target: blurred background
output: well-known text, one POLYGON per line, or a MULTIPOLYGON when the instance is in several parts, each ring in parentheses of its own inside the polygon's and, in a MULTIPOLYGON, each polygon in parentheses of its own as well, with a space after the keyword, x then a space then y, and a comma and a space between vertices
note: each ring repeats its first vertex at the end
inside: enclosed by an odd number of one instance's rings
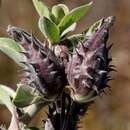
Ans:
MULTIPOLYGON (((86 114, 85 118, 82 119, 83 128, 80 130, 130 130, 130 0, 93 0, 94 2, 92 10, 85 17, 81 19, 75 32, 77 33, 82 31, 90 25, 99 19, 103 17, 112 15, 116 16, 116 22, 111 30, 109 43, 115 43, 111 51, 111 54, 113 58, 113 64, 117 67, 117 72, 112 74, 114 80, 109 83, 111 87, 112 92, 107 91, 106 90, 107 94, 97 98, 95 103, 91 106, 86 114)), ((37 27, 38 15, 35 10, 32 4, 32 0, 0 0, 0 36, 7 36, 6 29, 9 24, 23 28, 29 31, 33 31, 36 36, 40 39, 43 40, 42 34, 40 32, 37 27)), ((7 57, 4 54, 0 53, 0 84, 4 84, 15 88, 15 85, 18 81, 17 69, 18 67, 7 57)), ((63 3, 65 4, 71 9, 75 7, 89 2, 89 0, 44 0, 44 3, 50 7, 54 5, 54 4, 63 3)), ((4 107, 0 107, 0 124, 4 124, 8 125, 10 120, 10 114, 4 107)), ((45 114, 42 110, 32 122, 33 125, 39 125, 43 123, 41 121, 44 115, 45 114)))

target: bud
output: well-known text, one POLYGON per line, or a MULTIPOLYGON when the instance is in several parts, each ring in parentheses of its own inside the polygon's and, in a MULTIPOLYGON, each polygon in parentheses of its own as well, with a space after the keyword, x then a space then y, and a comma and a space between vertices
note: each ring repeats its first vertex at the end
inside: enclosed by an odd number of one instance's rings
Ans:
POLYGON ((67 65, 66 71, 68 80, 70 85, 71 93, 71 98, 76 101, 79 102, 87 102, 92 100, 95 96, 100 94, 104 89, 104 88, 108 86, 107 83, 110 79, 109 73, 112 69, 111 68, 110 62, 112 59, 108 56, 110 47, 107 47, 108 33, 109 29, 111 26, 113 22, 114 17, 109 17, 105 19, 103 24, 102 25, 89 39, 82 43, 79 43, 76 47, 74 53, 70 59, 67 65))
POLYGON ((25 73, 24 77, 21 80, 22 83, 29 85, 36 88, 44 97, 45 99, 50 100, 54 100, 62 91, 67 81, 66 80, 65 74, 64 71, 64 66, 49 47, 47 43, 42 43, 31 34, 28 33, 16 27, 11 27, 11 25, 8 29, 8 32, 13 39, 20 43, 24 47, 25 51, 19 53, 25 54, 27 58, 27 61, 22 63, 26 65, 26 67, 24 71, 25 73))
POLYGON ((68 48, 64 45, 58 45, 54 46, 54 52, 57 57, 62 61, 64 65, 66 65, 68 61, 69 57, 69 52, 68 48))

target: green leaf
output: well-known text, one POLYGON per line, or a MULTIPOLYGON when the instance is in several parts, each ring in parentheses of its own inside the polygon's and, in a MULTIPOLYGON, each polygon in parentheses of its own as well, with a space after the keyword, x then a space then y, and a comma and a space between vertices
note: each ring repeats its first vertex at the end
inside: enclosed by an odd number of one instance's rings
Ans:
POLYGON ((44 16, 48 18, 49 18, 49 10, 45 4, 39 0, 32 0, 35 8, 38 13, 40 16, 40 17, 44 16))
POLYGON ((84 40, 85 36, 84 34, 75 34, 70 36, 67 38, 70 42, 71 40, 71 44, 72 42, 75 46, 75 44, 80 42, 80 41, 84 40))
POLYGON ((61 21, 58 26, 59 26, 61 32, 62 32, 68 27, 74 23, 76 22, 88 12, 92 5, 92 2, 88 3, 90 4, 86 4, 84 5, 79 7, 72 10, 66 15, 65 15, 61 21))
POLYGON ((70 44, 69 49, 72 53, 74 48, 79 42, 82 42, 84 40, 85 36, 84 34, 76 34, 72 35, 66 38, 71 42, 71 46, 70 44))
POLYGON ((43 17, 39 19, 39 27, 41 31, 48 40, 53 44, 59 41, 60 37, 60 33, 59 29, 56 24, 47 18, 45 17, 43 17))
POLYGON ((2 104, 6 106, 11 113, 12 115, 11 121, 9 126, 8 130, 19 130, 19 126, 17 117, 17 113, 14 105, 12 102, 11 97, 12 99, 15 95, 15 94, 14 90, 4 85, 0 85, 0 104, 2 104))
POLYGON ((24 51, 23 47, 18 43, 11 39, 7 38, 0 38, 0 51, 7 55, 7 56, 13 60, 19 65, 23 67, 23 64, 19 63, 22 61, 26 61, 26 57, 22 54, 18 52, 24 51))
POLYGON ((76 25, 78 24, 74 23, 71 25, 66 29, 65 29, 61 35, 61 37, 62 37, 68 33, 74 31, 76 27, 76 25))
POLYGON ((50 19, 56 24, 57 24, 57 20, 55 16, 51 13, 50 14, 50 19))
POLYGON ((69 8, 64 4, 56 4, 58 5, 54 5, 52 8, 52 13, 56 15, 57 16, 60 12, 58 11, 63 11, 61 12, 65 14, 63 15, 67 15, 69 12, 69 8))
POLYGON ((12 99, 10 98, 15 96, 15 92, 13 91, 14 90, 4 85, 1 85, 0 83, 0 104, 4 105, 9 109, 11 113, 13 113, 14 107, 14 106, 11 100, 12 99))
POLYGON ((41 98, 39 95, 34 94, 34 89, 29 86, 21 85, 23 84, 19 84, 17 85, 18 87, 16 91, 16 95, 13 100, 13 103, 18 107, 25 107, 35 103, 39 101, 41 98))
POLYGON ((103 23, 103 19, 101 19, 95 23, 91 26, 90 27, 86 33, 85 32, 86 37, 89 37, 93 35, 93 33, 94 33, 101 27, 103 23))
POLYGON ((76 94, 75 95, 73 94, 72 93, 71 98, 75 101, 79 103, 87 103, 93 101, 96 97, 95 95, 94 97, 95 91, 91 90, 93 91, 88 92, 90 93, 84 96, 76 94))
POLYGON ((67 6, 63 4, 57 4, 59 5, 54 5, 52 8, 52 13, 55 17, 56 19, 56 24, 58 24, 64 16, 68 14, 69 12, 69 10, 67 6))

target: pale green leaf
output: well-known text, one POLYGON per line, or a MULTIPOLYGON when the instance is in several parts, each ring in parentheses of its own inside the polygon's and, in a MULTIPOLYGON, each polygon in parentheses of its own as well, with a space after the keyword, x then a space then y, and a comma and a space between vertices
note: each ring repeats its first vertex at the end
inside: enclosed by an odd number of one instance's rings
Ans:
POLYGON ((103 19, 102 19, 98 21, 91 26, 90 27, 86 33, 85 32, 86 37, 88 37, 92 36, 92 34, 96 32, 101 26, 103 22, 103 19))
POLYGON ((69 49, 72 53, 74 48, 79 42, 82 42, 84 40, 85 36, 84 34, 76 34, 72 35, 66 38, 71 42, 71 45, 69 45, 69 49))
POLYGON ((13 100, 13 103, 18 107, 25 107, 35 103, 39 101, 41 98, 39 95, 34 94, 34 89, 32 87, 20 84, 17 85, 18 87, 16 91, 16 95, 13 100))
POLYGON ((72 10, 66 15, 65 15, 61 21, 58 26, 59 26, 61 32, 62 32, 71 25, 76 22, 88 12, 92 5, 92 2, 88 3, 90 4, 86 4, 82 6, 75 8, 72 10))
POLYGON ((88 92, 90 93, 86 95, 85 96, 76 94, 75 95, 73 94, 72 93, 71 98, 75 101, 79 103, 86 103, 90 102, 94 100, 96 96, 94 96, 95 92, 96 91, 91 90, 93 91, 88 92))
POLYGON ((44 16, 48 18, 49 18, 49 10, 46 5, 42 2, 40 1, 42 0, 32 0, 35 8, 38 13, 40 16, 40 17, 44 16))
POLYGON ((46 38, 53 44, 54 44, 59 41, 60 37, 60 33, 59 29, 56 24, 47 18, 45 17, 43 17, 39 19, 39 28, 46 38))
POLYGON ((70 42, 71 40, 71 43, 75 44, 74 45, 78 43, 83 40, 84 40, 85 36, 84 34, 75 34, 70 36, 67 38, 70 42))
POLYGON ((24 51, 23 47, 18 43, 13 40, 9 38, 0 38, 0 51, 2 52, 17 63, 19 65, 23 67, 23 65, 19 62, 24 61, 26 61, 26 57, 21 53, 18 52, 24 51))
POLYGON ((52 8, 52 13, 55 17, 56 21, 56 24, 58 24, 64 16, 68 14, 69 12, 69 10, 67 6, 63 4, 57 4, 59 5, 54 5, 52 8))
POLYGON ((13 102, 12 104, 11 97, 12 99, 15 95, 15 92, 13 91, 14 90, 4 85, 1 85, 0 83, 0 104, 4 105, 9 109, 11 113, 13 113, 14 107, 13 102))
POLYGON ((56 24, 57 24, 57 20, 55 16, 51 13, 50 14, 50 19, 56 24))
POLYGON ((0 85, 0 104, 5 105, 11 113, 12 115, 11 121, 9 126, 8 130, 19 130, 19 126, 17 117, 17 113, 14 105, 12 102, 11 97, 12 99, 15 95, 15 94, 14 90, 4 85, 0 85))
POLYGON ((65 29, 61 35, 61 37, 65 35, 70 32, 74 31, 76 27, 76 25, 78 24, 74 23, 71 25, 66 29, 65 29))

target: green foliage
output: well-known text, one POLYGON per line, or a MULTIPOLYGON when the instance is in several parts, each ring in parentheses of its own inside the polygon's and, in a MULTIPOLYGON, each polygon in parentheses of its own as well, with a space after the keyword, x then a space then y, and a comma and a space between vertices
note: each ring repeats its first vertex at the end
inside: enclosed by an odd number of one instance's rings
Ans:
POLYGON ((9 38, 0 38, 0 51, 7 55, 8 57, 15 61, 18 65, 23 66, 23 64, 19 63, 26 60, 26 57, 22 54, 18 52, 20 52, 24 51, 23 47, 19 44, 13 40, 9 38))
POLYGON ((100 19, 100 20, 96 22, 91 26, 89 28, 86 32, 85 34, 87 38, 88 37, 92 36, 92 34, 96 32, 98 28, 99 29, 100 28, 103 22, 103 19, 100 19))
POLYGON ((77 95, 72 95, 73 100, 79 103, 87 103, 93 101, 95 99, 94 95, 95 91, 91 91, 90 93, 89 91, 89 94, 85 96, 77 95))
POLYGON ((33 2, 33 4, 36 10, 41 17, 44 16, 48 18, 49 18, 50 12, 49 14, 49 10, 45 4, 39 0, 32 0, 33 2))
MULTIPOLYGON (((67 38, 71 43, 72 44, 68 46, 69 49, 72 53, 74 46, 75 46, 80 42, 82 42, 87 39, 89 38, 100 28, 104 21, 105 20, 101 19, 99 20, 92 25, 86 30, 84 31, 80 34, 74 34, 70 36, 67 37, 67 38)), ((68 27, 67 29, 69 29, 68 27)))
POLYGON ((53 22, 49 19, 45 17, 43 17, 39 19, 39 27, 41 31, 48 40, 53 44, 54 44, 59 41, 60 37, 60 33, 59 29, 54 22, 53 22))
POLYGON ((74 31, 76 27, 76 25, 78 24, 74 23, 71 25, 61 33, 61 37, 68 34, 70 32, 74 31))
POLYGON ((72 47, 75 46, 77 44, 80 42, 82 42, 86 39, 93 35, 101 26, 103 23, 103 19, 101 19, 99 20, 92 25, 85 31, 81 34, 75 34, 68 37, 67 38, 72 44, 73 46, 70 47, 74 48, 72 47))
POLYGON ((33 90, 34 92, 34 89, 32 87, 23 85, 21 84, 16 85, 18 86, 16 93, 16 95, 13 99, 13 103, 18 107, 25 107, 38 102, 42 99, 41 98, 39 95, 34 94, 33 90))
POLYGON ((64 16, 68 14, 69 12, 69 10, 67 6, 63 4, 57 4, 59 5, 54 5, 52 8, 52 13, 55 17, 56 21, 56 24, 58 24, 64 16))
POLYGON ((61 21, 58 26, 59 26, 60 30, 60 32, 62 32, 71 25, 79 20, 80 20, 80 18, 84 16, 89 10, 91 8, 92 2, 91 3, 81 6, 77 8, 75 8, 72 10, 66 15, 64 17, 61 21))
POLYGON ((11 97, 12 99, 15 95, 15 92, 10 88, 4 85, 0 85, 0 104, 4 105, 8 108, 11 113, 13 113, 14 107, 13 102, 12 104, 11 97))
POLYGON ((67 41, 68 39, 69 41, 66 46, 68 47, 70 52, 72 53, 74 49, 74 48, 79 42, 83 42, 85 38, 85 34, 74 34, 72 35, 67 37, 67 41))
POLYGON ((67 6, 63 4, 54 5, 52 8, 51 12, 49 12, 49 10, 45 5, 45 4, 38 0, 32 0, 35 7, 37 11, 40 16, 39 23, 39 27, 44 36, 46 37, 51 44, 57 44, 64 39, 61 39, 68 34, 70 32, 74 31, 76 27, 76 22, 80 20, 81 18, 82 17, 88 12, 92 5, 92 2, 91 2, 88 4, 83 5, 77 8, 75 8, 69 12, 69 10, 67 6))
POLYGON ((76 45, 76 44, 83 41, 85 37, 85 35, 83 34, 76 34, 69 36, 68 39, 69 40, 74 44, 72 45, 76 45))

